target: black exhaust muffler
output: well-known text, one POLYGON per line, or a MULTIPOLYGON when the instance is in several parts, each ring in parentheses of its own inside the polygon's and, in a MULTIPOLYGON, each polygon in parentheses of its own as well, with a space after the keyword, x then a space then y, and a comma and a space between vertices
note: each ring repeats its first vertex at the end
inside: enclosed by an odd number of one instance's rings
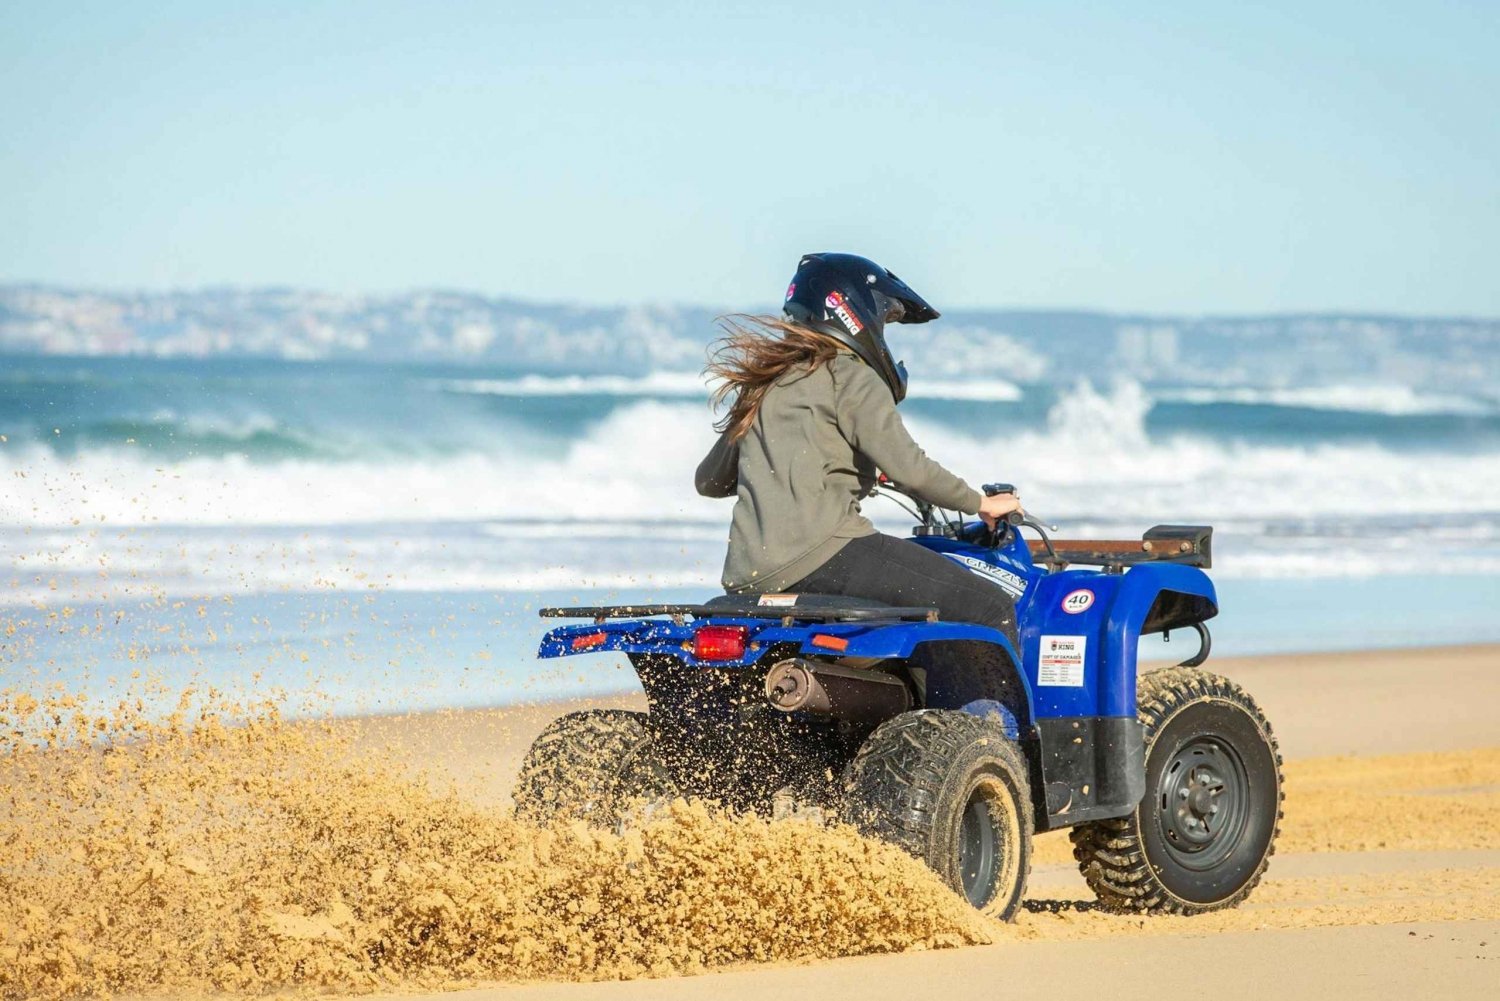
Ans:
POLYGON ((911 691, 907 683, 895 676, 872 670, 863 670, 793 658, 776 663, 768 672, 765 681, 766 698, 772 707, 783 712, 805 712, 873 726, 912 707, 911 691))

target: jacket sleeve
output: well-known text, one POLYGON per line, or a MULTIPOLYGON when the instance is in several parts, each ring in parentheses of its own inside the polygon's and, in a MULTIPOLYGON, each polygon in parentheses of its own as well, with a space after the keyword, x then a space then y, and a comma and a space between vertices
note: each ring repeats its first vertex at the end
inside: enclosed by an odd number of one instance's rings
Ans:
POLYGON ((840 431, 853 447, 867 456, 894 482, 929 503, 966 513, 977 513, 982 499, 978 491, 925 454, 905 428, 889 388, 871 368, 853 358, 837 366, 837 419, 840 431))
POLYGON ((731 440, 727 432, 721 434, 709 452, 700 463, 695 473, 695 483, 698 494, 706 497, 721 498, 735 496, 738 486, 739 443, 731 440))

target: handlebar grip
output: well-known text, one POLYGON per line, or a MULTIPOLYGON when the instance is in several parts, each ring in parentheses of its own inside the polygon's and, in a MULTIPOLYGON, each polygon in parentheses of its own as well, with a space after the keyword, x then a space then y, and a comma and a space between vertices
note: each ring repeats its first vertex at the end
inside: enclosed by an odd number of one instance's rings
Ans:
POLYGON ((983 485, 982 489, 985 496, 993 496, 1003 494, 1014 494, 1017 492, 1014 484, 1004 483, 989 483, 983 485))

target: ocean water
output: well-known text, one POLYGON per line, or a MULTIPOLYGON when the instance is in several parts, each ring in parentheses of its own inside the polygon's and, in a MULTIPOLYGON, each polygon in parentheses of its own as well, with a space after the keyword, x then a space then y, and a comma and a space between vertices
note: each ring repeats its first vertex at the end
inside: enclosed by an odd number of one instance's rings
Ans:
MULTIPOLYGON (((0 357, 0 667, 8 678, 102 687, 138 672, 324 691, 345 711, 495 703, 629 688, 630 676, 606 657, 535 663, 539 603, 711 594, 718 576, 730 504, 696 497, 691 472, 713 439, 705 386, 693 373, 573 377, 490 370, 345 363, 0 357)), ((1500 640, 1500 402, 1389 385, 1258 387, 929 380, 918 373, 902 413, 928 452, 971 480, 1017 482, 1029 509, 1067 535, 1134 537, 1154 523, 1215 524, 1215 577, 1224 598, 1216 649, 1226 654, 1500 640)), ((874 499, 867 510, 885 530, 904 535, 910 520, 889 501, 874 499)))

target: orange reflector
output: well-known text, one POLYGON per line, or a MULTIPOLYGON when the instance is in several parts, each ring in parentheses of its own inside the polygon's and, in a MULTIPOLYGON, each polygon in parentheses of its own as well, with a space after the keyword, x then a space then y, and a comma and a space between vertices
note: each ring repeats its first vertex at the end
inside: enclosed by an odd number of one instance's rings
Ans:
POLYGON ((571 641, 571 647, 573 651, 592 648, 603 644, 607 638, 607 634, 602 631, 575 636, 571 641))
POLYGON ((849 641, 842 637, 820 634, 814 636, 811 640, 811 645, 840 652, 846 650, 849 641))

